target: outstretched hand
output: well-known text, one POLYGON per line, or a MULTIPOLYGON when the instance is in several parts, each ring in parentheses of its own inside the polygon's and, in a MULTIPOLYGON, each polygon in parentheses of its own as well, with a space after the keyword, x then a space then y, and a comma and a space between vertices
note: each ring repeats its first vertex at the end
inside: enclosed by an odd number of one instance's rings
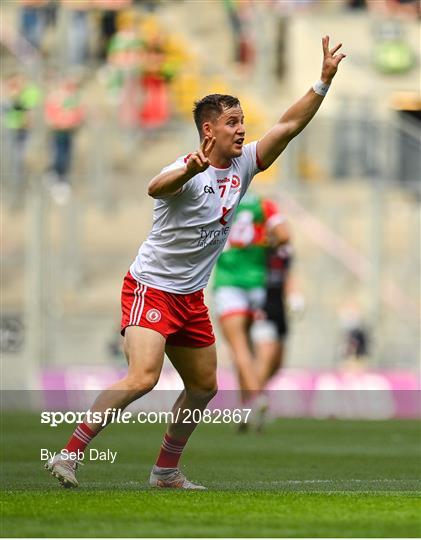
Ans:
POLYGON ((322 82, 326 84, 330 84, 337 71, 339 63, 347 56, 344 53, 336 54, 338 50, 342 47, 342 43, 340 43, 331 49, 329 49, 329 36, 325 36, 322 38, 323 56, 323 61, 321 78, 322 82))
POLYGON ((204 171, 209 167, 210 163, 209 157, 215 145, 216 140, 215 138, 205 137, 202 142, 199 149, 195 152, 190 155, 187 162, 186 166, 188 171, 194 175, 204 171))

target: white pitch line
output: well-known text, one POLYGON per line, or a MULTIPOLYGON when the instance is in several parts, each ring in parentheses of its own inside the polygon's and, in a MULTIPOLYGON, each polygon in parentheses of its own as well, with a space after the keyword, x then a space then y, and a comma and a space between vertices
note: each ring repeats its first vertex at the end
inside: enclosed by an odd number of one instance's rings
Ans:
MULTIPOLYGON (((270 481, 269 483, 273 484, 301 484, 336 483, 394 483, 421 482, 421 479, 372 479, 368 480, 364 479, 307 479, 305 480, 278 480, 270 481)), ((268 482, 262 481, 258 482, 262 484, 267 484, 268 482)))

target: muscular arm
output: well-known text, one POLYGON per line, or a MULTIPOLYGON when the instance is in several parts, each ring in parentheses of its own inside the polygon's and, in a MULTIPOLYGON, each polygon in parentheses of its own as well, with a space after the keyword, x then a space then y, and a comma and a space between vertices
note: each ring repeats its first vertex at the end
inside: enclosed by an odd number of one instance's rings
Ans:
MULTIPOLYGON (((289 108, 282 116, 278 122, 257 144, 257 151, 258 161, 260 168, 264 169, 270 166, 283 151, 291 140, 302 131, 315 115, 325 97, 318 94, 311 88, 306 94, 289 108)), ((337 71, 338 65, 345 55, 341 54, 335 55, 341 46, 341 43, 329 51, 329 37, 325 36, 322 40, 323 50, 323 61, 321 77, 321 81, 325 84, 330 84, 337 71)))
POLYGON ((170 170, 159 174, 152 179, 148 186, 148 195, 154 198, 158 198, 177 194, 185 183, 189 181, 196 173, 188 170, 186 165, 178 169, 170 170))
POLYGON ((162 172, 152 179, 148 186, 148 195, 154 198, 166 197, 177 194, 183 186, 186 183, 197 174, 207 169, 210 163, 209 156, 215 144, 215 138, 212 139, 205 137, 199 150, 189 155, 186 164, 177 169, 162 172))

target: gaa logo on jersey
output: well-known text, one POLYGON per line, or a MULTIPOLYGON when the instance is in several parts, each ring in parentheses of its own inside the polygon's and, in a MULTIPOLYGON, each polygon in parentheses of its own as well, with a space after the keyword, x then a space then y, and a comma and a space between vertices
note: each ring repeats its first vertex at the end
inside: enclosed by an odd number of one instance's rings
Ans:
POLYGON ((146 318, 149 322, 154 323, 156 323, 160 321, 161 319, 161 313, 159 310, 152 308, 153 309, 149 309, 146 314, 146 318))
POLYGON ((231 182, 231 186, 234 188, 238 188, 240 185, 240 179, 237 175, 233 175, 231 182))

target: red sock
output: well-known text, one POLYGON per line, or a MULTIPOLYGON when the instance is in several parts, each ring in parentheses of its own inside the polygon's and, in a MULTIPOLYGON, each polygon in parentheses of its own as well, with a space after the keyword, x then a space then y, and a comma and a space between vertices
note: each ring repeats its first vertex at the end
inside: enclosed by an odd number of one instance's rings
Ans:
POLYGON ((160 467, 169 468, 176 468, 177 466, 184 448, 187 442, 187 439, 183 440, 176 440, 172 438, 166 433, 156 462, 156 466, 160 467))
POLYGON ((84 451, 86 447, 95 436, 97 433, 93 432, 85 423, 81 423, 75 430, 73 434, 69 440, 65 448, 67 450, 70 452, 84 451))

